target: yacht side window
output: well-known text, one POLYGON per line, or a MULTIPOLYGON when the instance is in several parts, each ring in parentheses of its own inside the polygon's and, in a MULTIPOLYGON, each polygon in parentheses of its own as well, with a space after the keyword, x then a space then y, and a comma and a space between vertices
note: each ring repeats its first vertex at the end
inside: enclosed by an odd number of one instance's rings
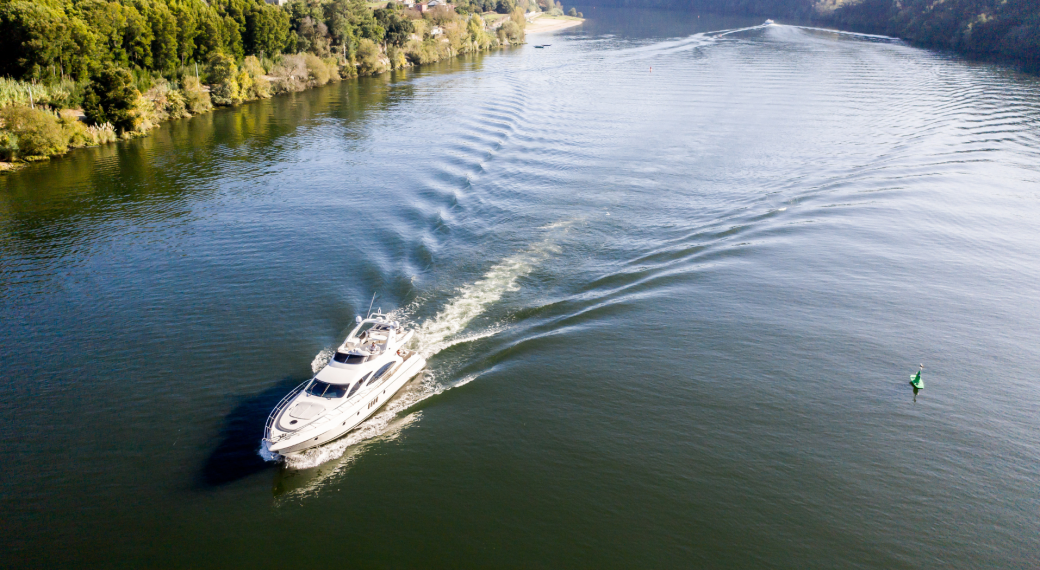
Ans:
POLYGON ((383 376, 396 362, 391 362, 386 364, 376 371, 371 380, 368 384, 373 384, 383 376))
POLYGON ((369 375, 367 375, 364 377, 356 383, 350 391, 348 395, 348 397, 353 395, 364 383, 367 379, 368 379, 369 375))

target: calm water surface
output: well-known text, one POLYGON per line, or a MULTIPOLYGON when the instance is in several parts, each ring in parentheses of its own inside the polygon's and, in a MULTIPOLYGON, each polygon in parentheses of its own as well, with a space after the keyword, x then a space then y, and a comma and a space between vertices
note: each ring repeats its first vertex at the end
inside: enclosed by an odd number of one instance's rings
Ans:
POLYGON ((889 40, 782 26, 718 33, 757 22, 590 8, 588 24, 517 49, 323 88, 168 124, 146 138, 73 154, 0 178, 0 514, 0 545, 5 566, 75 567, 718 568, 1035 568, 1040 560, 1040 80, 1001 67, 971 63, 889 40), (320 367, 375 292, 377 305, 418 326, 430 369, 358 433, 285 466, 257 454, 265 415, 286 391, 320 367), (915 397, 907 380, 922 362, 927 387, 915 397))

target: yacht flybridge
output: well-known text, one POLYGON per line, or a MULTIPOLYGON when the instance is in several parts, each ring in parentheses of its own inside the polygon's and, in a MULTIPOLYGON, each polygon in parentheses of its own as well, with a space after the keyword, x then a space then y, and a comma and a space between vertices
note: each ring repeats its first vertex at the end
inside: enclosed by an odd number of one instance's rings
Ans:
POLYGON ((425 367, 426 360, 416 352, 404 348, 415 333, 403 329, 399 323, 391 321, 383 314, 377 312, 364 319, 357 317, 357 325, 338 349, 328 364, 311 379, 303 383, 286 396, 271 413, 266 424, 264 439, 270 451, 286 456, 329 442, 347 433, 378 410, 425 367))

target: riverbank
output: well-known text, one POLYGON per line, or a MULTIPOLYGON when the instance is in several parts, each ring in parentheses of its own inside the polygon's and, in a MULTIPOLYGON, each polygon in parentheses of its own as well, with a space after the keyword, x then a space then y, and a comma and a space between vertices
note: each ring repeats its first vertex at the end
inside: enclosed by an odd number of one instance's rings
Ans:
MULTIPOLYGON (((167 120, 187 117, 285 93, 297 92, 348 78, 379 74, 392 70, 437 62, 461 55, 523 44, 526 24, 523 9, 516 8, 508 14, 488 13, 456 13, 453 7, 418 11, 391 4, 365 12, 378 25, 380 42, 364 37, 354 41, 349 51, 345 44, 337 48, 326 28, 299 28, 312 39, 293 39, 291 45, 309 50, 267 58, 254 55, 236 57, 223 49, 211 52, 198 63, 191 62, 174 72, 162 73, 106 62, 98 65, 84 78, 77 80, 64 75, 39 81, 0 79, 0 174, 24 165, 66 154, 70 149, 94 146, 143 135, 167 120)), ((303 5, 292 4, 291 11, 303 5)))
POLYGON ((999 2, 978 2, 974 0, 950 0, 933 5, 925 2, 894 2, 890 0, 867 0, 856 2, 845 0, 818 0, 815 5, 814 20, 827 25, 851 31, 898 37, 921 47, 950 50, 972 58, 1020 64, 1027 70, 1035 74, 1040 68, 1040 9, 1034 0, 1003 0, 999 2))

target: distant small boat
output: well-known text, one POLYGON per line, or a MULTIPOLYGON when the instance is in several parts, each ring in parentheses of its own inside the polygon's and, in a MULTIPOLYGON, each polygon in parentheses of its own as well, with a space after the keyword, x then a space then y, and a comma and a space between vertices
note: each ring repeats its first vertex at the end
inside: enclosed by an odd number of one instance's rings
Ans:
POLYGON ((540 45, 535 45, 537 46, 533 46, 537 49, 542 49, 546 46, 540 45))
POLYGON ((767 19, 764 23, 763 25, 765 26, 774 25, 775 23, 773 20, 769 19, 767 19))

